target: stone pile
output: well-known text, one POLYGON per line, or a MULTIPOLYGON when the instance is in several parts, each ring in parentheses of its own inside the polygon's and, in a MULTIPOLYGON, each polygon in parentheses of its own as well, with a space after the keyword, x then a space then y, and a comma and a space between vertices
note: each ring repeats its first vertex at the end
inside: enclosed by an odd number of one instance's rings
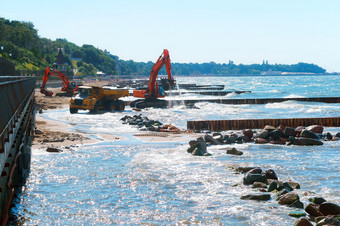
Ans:
MULTIPOLYGON (((319 125, 315 125, 307 127, 300 126, 295 128, 290 127, 286 127, 282 125, 276 128, 270 125, 266 125, 262 130, 257 131, 250 129, 245 129, 242 131, 228 131, 224 132, 225 136, 220 133, 214 133, 213 138, 217 140, 221 144, 233 144, 235 143, 240 144, 248 142, 254 142, 258 144, 265 144, 270 143, 270 144, 293 145, 323 145, 323 141, 336 141, 340 139, 340 132, 334 135, 330 134, 329 132, 323 133, 324 128, 319 125)), ((211 131, 200 131, 203 132, 208 133, 211 131)))
POLYGON ((340 206, 334 203, 328 202, 321 197, 315 197, 309 198, 309 204, 304 208, 304 204, 300 200, 299 195, 293 190, 300 189, 300 185, 296 182, 288 181, 284 182, 279 180, 274 170, 270 169, 264 171, 258 167, 238 167, 234 169, 238 172, 244 174, 243 181, 243 185, 250 185, 254 188, 258 189, 259 192, 241 196, 241 199, 246 200, 253 200, 266 201, 271 199, 271 193, 275 194, 277 198, 276 199, 279 205, 285 205, 293 208, 305 209, 302 211, 295 211, 289 212, 290 216, 301 218, 296 221, 295 225, 299 226, 308 225, 313 225, 312 222, 314 222, 318 225, 340 225, 340 206), (308 218, 304 217, 308 214, 308 218))
POLYGON ((123 121, 123 124, 127 124, 136 126, 138 127, 140 131, 146 131, 165 132, 180 132, 180 129, 170 124, 164 125, 160 122, 156 120, 151 120, 147 117, 141 115, 143 114, 141 114, 132 116, 127 115, 121 118, 120 120, 123 121))

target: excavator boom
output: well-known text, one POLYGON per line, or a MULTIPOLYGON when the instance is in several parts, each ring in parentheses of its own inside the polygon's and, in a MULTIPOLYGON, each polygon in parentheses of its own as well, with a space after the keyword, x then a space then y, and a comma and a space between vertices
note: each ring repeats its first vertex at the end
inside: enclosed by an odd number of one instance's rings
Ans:
POLYGON ((135 102, 131 102, 131 107, 136 107, 140 108, 147 107, 163 107, 167 104, 165 100, 161 101, 156 98, 161 98, 165 96, 164 94, 164 90, 161 85, 160 87, 156 82, 158 74, 161 68, 165 65, 167 71, 168 77, 168 79, 170 86, 174 86, 175 82, 171 72, 171 64, 170 60, 169 51, 166 49, 164 49, 162 55, 161 55, 153 66, 151 70, 148 84, 148 88, 145 90, 134 90, 133 92, 133 96, 136 97, 145 98, 145 100, 138 100, 135 102))

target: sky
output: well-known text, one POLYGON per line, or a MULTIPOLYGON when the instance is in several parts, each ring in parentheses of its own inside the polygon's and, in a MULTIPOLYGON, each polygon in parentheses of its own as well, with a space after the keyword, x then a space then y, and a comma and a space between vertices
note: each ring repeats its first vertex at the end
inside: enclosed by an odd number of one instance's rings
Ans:
POLYGON ((299 62, 318 64, 329 72, 340 72, 340 0, 182 0, 161 1, 147 0, 84 0, 80 1, 68 0, 0 0, 0 16, 10 20, 32 22, 38 31, 39 36, 53 40, 60 38, 64 38, 77 45, 90 44, 100 49, 104 49, 124 60, 132 60, 140 62, 156 61, 164 49, 168 49, 172 62, 181 63, 201 63, 205 62, 228 63, 230 59, 236 64, 245 64, 262 63, 265 59, 270 64, 295 64, 299 62))

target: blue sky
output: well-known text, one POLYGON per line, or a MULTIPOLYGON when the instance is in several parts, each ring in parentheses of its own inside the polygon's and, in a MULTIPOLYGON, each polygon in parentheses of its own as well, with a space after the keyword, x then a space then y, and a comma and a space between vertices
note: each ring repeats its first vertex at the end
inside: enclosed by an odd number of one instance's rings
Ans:
POLYGON ((11 20, 32 21, 40 36, 54 40, 58 38, 64 38, 78 45, 91 44, 101 49, 105 49, 125 60, 144 61, 156 61, 164 48, 168 49, 173 62, 194 63, 210 62, 225 63, 232 59, 237 64, 261 63, 265 59, 271 64, 294 64, 299 62, 314 63, 324 68, 329 72, 335 71, 340 72, 340 0, 211 0, 207 1, 179 0, 166 1, 142 0, 92 0, 72 1, 60 0, 56 1, 46 0, 0 0, 0 16, 11 20))

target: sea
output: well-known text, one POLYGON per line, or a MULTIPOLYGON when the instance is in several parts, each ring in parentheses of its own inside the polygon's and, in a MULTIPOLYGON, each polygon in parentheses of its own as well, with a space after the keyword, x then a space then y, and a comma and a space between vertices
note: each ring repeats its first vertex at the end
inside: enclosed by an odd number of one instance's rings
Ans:
MULTIPOLYGON (((187 152, 189 138, 178 141, 153 142, 133 135, 140 132, 137 127, 125 124, 120 120, 123 116, 141 114, 149 118, 184 129, 188 120, 285 118, 340 117, 340 104, 292 101, 259 105, 230 105, 204 102, 196 103, 194 108, 186 108, 180 101, 186 99, 243 98, 322 97, 340 97, 340 76, 329 75, 303 76, 184 77, 176 77, 179 84, 218 85, 225 85, 225 91, 252 91, 247 93, 237 94, 233 92, 225 96, 208 96, 196 94, 185 94, 166 97, 172 104, 170 109, 147 109, 137 113, 128 107, 122 112, 103 112, 94 115, 81 110, 78 114, 70 114, 68 109, 48 110, 40 114, 44 118, 63 122, 70 125, 66 132, 82 132, 100 141, 94 144, 73 146, 58 153, 50 153, 43 149, 32 149, 31 172, 27 182, 12 209, 13 224, 32 225, 181 225, 189 224, 200 225, 293 225, 296 219, 287 214, 298 209, 277 204, 275 193, 271 193, 271 201, 257 201, 241 200, 240 196, 258 192, 258 190, 242 184, 243 175, 235 172, 234 167, 241 166, 257 166, 263 169, 273 169, 281 181, 293 181, 299 183, 302 189, 295 189, 305 206, 309 203, 308 198, 321 196, 328 201, 340 204, 340 141, 324 142, 323 146, 292 146, 250 143, 214 146, 208 146, 208 151, 212 156, 193 156, 187 152), (241 156, 226 155, 225 148, 233 147, 245 153, 241 156), (121 137, 121 140, 100 140, 99 134, 108 134, 121 137)), ((325 127, 324 131, 336 135, 340 128, 325 127)), ((130 96, 124 100, 131 100, 130 96)))

